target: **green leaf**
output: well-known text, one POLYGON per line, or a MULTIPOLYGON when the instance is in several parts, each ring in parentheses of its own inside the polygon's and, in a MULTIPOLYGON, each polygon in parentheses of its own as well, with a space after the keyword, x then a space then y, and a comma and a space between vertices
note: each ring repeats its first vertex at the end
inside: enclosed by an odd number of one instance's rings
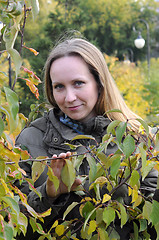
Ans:
MULTIPOLYGON (((5 114, 6 114, 9 124, 10 132, 11 133, 15 130, 18 124, 18 114, 16 120, 14 120, 9 108, 9 105, 8 105, 4 106, 5 107, 0 106, 0 110, 5 114)), ((5 132, 2 133, 7 137, 5 138, 9 138, 6 140, 10 140, 9 141, 13 146, 12 141, 9 136, 10 135, 5 134, 7 133, 5 132)))
POLYGON ((112 229, 111 227, 108 231, 109 233, 109 239, 114 240, 120 240, 121 239, 119 235, 116 230, 112 227, 112 229))
POLYGON ((116 137, 119 143, 120 143, 123 137, 126 130, 127 124, 126 122, 121 122, 117 128, 116 131, 116 137))
POLYGON ((90 183, 94 181, 95 181, 97 172, 97 167, 95 159, 89 154, 87 154, 87 160, 89 164, 90 168, 89 175, 89 181, 90 183))
POLYGON ((30 223, 34 233, 35 231, 39 232, 37 233, 44 234, 43 228, 42 228, 41 224, 40 224, 36 222, 36 218, 34 219, 35 218, 30 218, 30 223))
POLYGON ((35 182, 40 176, 44 170, 46 166, 45 165, 43 162, 33 162, 32 169, 32 180, 35 182))
POLYGON ((95 140, 95 138, 89 135, 78 135, 72 139, 72 141, 80 139, 86 139, 95 140))
POLYGON ((157 238, 155 239, 159 239, 159 223, 154 226, 157 234, 157 238))
POLYGON ((19 217, 18 221, 20 230, 22 231, 24 235, 26 234, 28 222, 28 218, 21 212, 19 213, 19 217))
POLYGON ((140 228, 139 232, 145 231, 147 227, 147 223, 146 219, 139 219, 140 224, 140 228))
MULTIPOLYGON (((83 227, 84 231, 89 220, 90 219, 94 219, 95 218, 96 212, 95 213, 96 209, 95 207, 87 216, 87 217, 84 223, 83 227)), ((83 212, 83 211, 82 210, 82 212, 83 212)))
POLYGON ((4 186, 0 184, 0 197, 4 197, 6 195, 6 191, 4 186))
POLYGON ((68 213, 75 207, 80 203, 77 202, 73 202, 73 203, 69 205, 65 212, 64 211, 63 220, 64 220, 68 213))
POLYGON ((108 134, 113 132, 111 131, 116 128, 115 127, 119 125, 121 122, 120 120, 115 120, 113 121, 109 124, 107 128, 107 132, 108 134))
POLYGON ((113 178, 115 178, 116 175, 120 166, 121 160, 121 155, 117 154, 113 155, 110 159, 112 162, 110 172, 110 173, 113 178))
POLYGON ((68 190, 69 192, 74 182, 76 177, 76 173, 72 162, 70 160, 66 159, 66 163, 63 168, 61 174, 61 178, 64 184, 68 187, 68 190))
POLYGON ((2 119, 0 117, 0 136, 1 136, 4 130, 4 123, 2 119))
POLYGON ((12 211, 16 213, 18 217, 20 211, 18 203, 12 198, 10 197, 5 196, 5 197, 0 198, 4 201, 4 202, 8 204, 8 205, 12 210, 12 211))
POLYGON ((150 223, 150 214, 152 210, 152 205, 149 201, 145 201, 145 203, 143 209, 143 214, 142 212, 143 218, 144 218, 148 220, 150 223))
POLYGON ((11 59, 12 59, 15 66, 16 72, 16 79, 18 75, 21 67, 22 65, 22 60, 20 55, 18 51, 14 49, 9 49, 7 50, 11 57, 11 59))
POLYGON ((135 141, 132 136, 129 135, 128 134, 124 140, 123 144, 123 148, 124 154, 125 154, 127 158, 134 152, 135 148, 135 141))
POLYGON ((16 120, 17 114, 19 110, 19 104, 17 94, 9 88, 5 87, 4 88, 5 92, 7 101, 9 105, 10 110, 14 120, 16 120))
POLYGON ((48 175, 50 180, 54 183, 55 190, 57 191, 59 187, 59 180, 57 176, 55 176, 53 172, 51 167, 49 165, 48 170, 47 176, 48 175))
POLYGON ((139 171, 133 170, 131 175, 129 184, 130 184, 133 188, 136 184, 137 186, 140 178, 140 176, 138 172, 139 171))
POLYGON ((105 229, 106 228, 103 228, 99 227, 98 229, 99 235, 101 240, 109 240, 109 238, 108 234, 105 229))
POLYGON ((120 203, 118 201, 119 208, 120 206, 121 216, 121 227, 122 229, 123 225, 125 225, 128 219, 128 218, 125 207, 120 203))
POLYGON ((13 238, 13 228, 8 224, 7 223, 4 227, 4 231, 5 239, 8 240, 12 240, 13 238))
POLYGON ((96 154, 98 155, 97 156, 103 164, 104 164, 106 168, 109 168, 111 164, 111 161, 108 161, 108 159, 105 153, 101 152, 100 152, 96 154))
POLYGON ((37 0, 29 0, 31 4, 32 8, 32 13, 34 21, 35 19, 39 13, 39 1, 37 0))
POLYGON ((102 208, 98 208, 96 211, 96 223, 99 224, 103 221, 103 209, 102 208))
POLYGON ((153 162, 151 162, 143 168, 142 166, 142 182, 148 174, 153 168, 156 164, 156 162, 151 161, 153 162))
POLYGON ((147 135, 149 135, 149 128, 147 123, 141 119, 137 119, 135 120, 139 121, 144 128, 146 132, 147 135))
POLYGON ((142 143, 139 147, 140 152, 141 154, 142 166, 143 170, 146 166, 147 158, 146 160, 147 154, 148 153, 144 150, 143 145, 142 143))
MULTIPOLYGON (((85 219, 87 219, 90 214, 91 213, 93 213, 92 212, 95 208, 93 204, 89 201, 87 202, 86 203, 82 210, 82 214, 85 219)), ((93 214, 93 216, 91 217, 92 221, 95 217, 95 214, 93 214)))
POLYGON ((159 223, 159 202, 158 202, 154 200, 153 199, 152 207, 152 211, 150 215, 150 219, 151 219, 153 225, 155 225, 159 223))
POLYGON ((136 223, 134 222, 133 221, 134 231, 134 238, 132 239, 137 240, 139 240, 138 235, 138 227, 136 223))
POLYGON ((111 225, 109 224, 114 221, 115 217, 115 210, 112 208, 105 208, 103 212, 103 220, 107 225, 107 226, 111 225))
POLYGON ((13 49, 14 45, 16 39, 18 34, 18 30, 16 26, 13 26, 9 28, 6 27, 4 31, 3 38, 4 41, 6 45, 6 50, 11 49, 13 49))
POLYGON ((33 180, 29 178, 23 178, 28 182, 29 186, 29 189, 35 192, 39 197, 40 199, 41 197, 41 192, 37 191, 37 190, 33 185, 33 180))

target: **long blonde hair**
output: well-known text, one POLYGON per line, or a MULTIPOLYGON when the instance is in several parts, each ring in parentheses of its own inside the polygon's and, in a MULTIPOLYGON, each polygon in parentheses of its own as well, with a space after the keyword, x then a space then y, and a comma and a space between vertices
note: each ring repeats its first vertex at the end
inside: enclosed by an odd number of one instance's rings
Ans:
POLYGON ((84 39, 80 38, 74 38, 65 40, 57 45, 51 52, 46 62, 45 67, 45 89, 46 95, 49 101, 53 107, 57 107, 53 94, 52 84, 50 76, 50 69, 52 64, 55 60, 64 56, 77 55, 81 57, 87 63, 89 68, 91 72, 94 76, 99 85, 100 93, 98 100, 96 104, 96 111, 97 115, 103 115, 106 113, 109 118, 113 120, 118 120, 125 121, 130 120, 131 125, 134 131, 137 133, 140 125, 139 121, 134 120, 139 117, 129 109, 119 91, 109 71, 104 57, 100 50, 96 46, 84 39), (117 112, 107 112, 114 109, 119 109, 123 113, 117 112))

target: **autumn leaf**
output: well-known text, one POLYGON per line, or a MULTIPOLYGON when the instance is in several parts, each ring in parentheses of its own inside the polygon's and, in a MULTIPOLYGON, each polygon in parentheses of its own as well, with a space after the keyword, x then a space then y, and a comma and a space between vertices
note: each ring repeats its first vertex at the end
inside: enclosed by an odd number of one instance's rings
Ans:
POLYGON ((35 50, 35 49, 24 46, 23 47, 34 53, 35 57, 36 56, 40 53, 35 50))
POLYGON ((39 94, 38 89, 30 80, 26 79, 25 78, 26 82, 26 84, 30 89, 31 91, 35 96, 39 101, 39 94))
POLYGON ((28 74, 29 78, 29 79, 33 84, 38 85, 40 83, 41 83, 40 77, 39 79, 34 72, 22 66, 22 68, 24 71, 25 72, 28 74))

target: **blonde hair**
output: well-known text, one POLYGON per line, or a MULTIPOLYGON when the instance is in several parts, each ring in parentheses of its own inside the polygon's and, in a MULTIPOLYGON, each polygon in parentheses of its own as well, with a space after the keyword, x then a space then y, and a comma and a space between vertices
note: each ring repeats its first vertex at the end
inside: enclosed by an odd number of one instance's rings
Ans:
POLYGON ((96 104, 96 111, 97 115, 102 115, 106 114, 110 119, 114 120, 118 120, 125 121, 130 120, 131 125, 134 131, 137 133, 140 125, 139 121, 134 120, 139 117, 129 109, 119 91, 109 71, 104 57, 100 50, 96 46, 84 39, 80 38, 74 38, 65 40, 57 45, 51 52, 46 62, 45 67, 45 90, 48 100, 53 107, 57 107, 53 94, 52 84, 50 76, 50 69, 52 64, 55 60, 64 56, 77 55, 81 57, 87 63, 89 68, 91 72, 94 76, 99 85, 100 93, 98 100, 96 104), (123 113, 117 112, 107 112, 114 109, 119 109, 123 113))

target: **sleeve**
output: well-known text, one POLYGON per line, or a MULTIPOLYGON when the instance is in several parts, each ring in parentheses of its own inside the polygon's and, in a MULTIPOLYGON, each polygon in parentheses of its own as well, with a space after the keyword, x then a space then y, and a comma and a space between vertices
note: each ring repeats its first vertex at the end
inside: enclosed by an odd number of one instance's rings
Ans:
POLYGON ((141 188, 142 193, 146 196, 154 195, 155 192, 157 187, 158 171, 154 169, 152 169, 145 178, 144 181, 141 181, 140 190, 141 188))

